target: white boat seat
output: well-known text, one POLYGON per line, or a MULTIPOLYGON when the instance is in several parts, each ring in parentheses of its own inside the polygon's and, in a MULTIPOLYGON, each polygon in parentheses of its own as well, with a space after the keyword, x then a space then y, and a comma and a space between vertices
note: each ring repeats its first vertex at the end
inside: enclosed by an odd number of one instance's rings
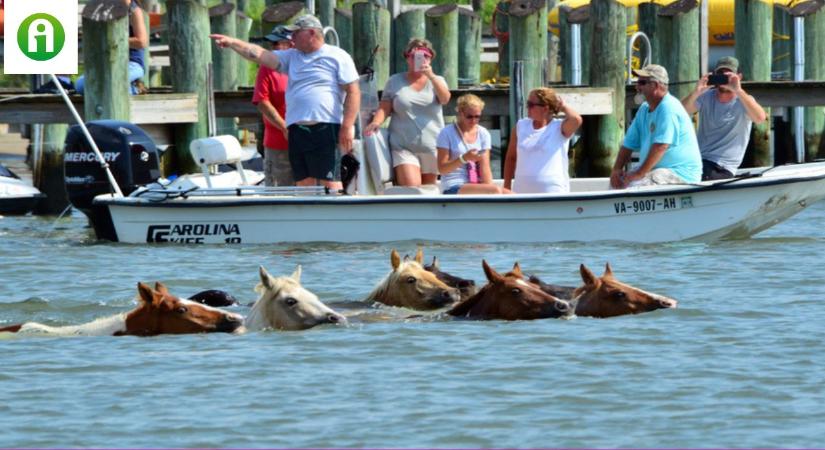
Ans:
POLYGON ((437 185, 423 185, 419 186, 392 186, 385 189, 383 194, 388 195, 440 195, 441 193, 437 185))
POLYGON ((200 166, 205 177, 208 187, 212 187, 210 175, 217 174, 216 166, 220 164, 234 164, 241 178, 244 185, 249 185, 242 165, 242 161, 246 161, 254 157, 256 152, 253 150, 248 151, 243 149, 235 136, 229 135, 222 135, 192 140, 190 144, 190 153, 196 163, 200 166))

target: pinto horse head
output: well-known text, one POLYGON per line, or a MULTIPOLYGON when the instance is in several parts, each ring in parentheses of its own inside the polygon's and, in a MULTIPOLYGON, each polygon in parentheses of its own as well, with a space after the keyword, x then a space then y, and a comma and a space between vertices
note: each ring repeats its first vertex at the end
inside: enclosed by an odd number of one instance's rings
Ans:
POLYGON ((467 299, 477 292, 474 280, 464 279, 443 271, 440 268, 439 262, 437 257, 433 257, 432 263, 424 266, 424 269, 432 273, 440 280, 449 286, 458 289, 460 293, 460 301, 463 301, 467 299))
POLYGON ((397 251, 393 249, 390 259, 392 270, 367 297, 366 301, 376 301, 391 306, 402 307, 419 310, 431 310, 438 309, 459 301, 460 297, 459 290, 449 286, 439 279, 432 273, 425 270, 422 265, 423 255, 419 250, 414 261, 404 258, 403 262, 397 251))
POLYGON ((576 314, 580 316, 587 316, 603 318, 629 314, 637 314, 664 308, 673 308, 677 307, 678 302, 673 299, 639 289, 621 282, 616 279, 608 262, 604 274, 600 277, 595 276, 584 264, 580 265, 580 273, 584 284, 573 292, 578 301, 576 308, 576 314))
POLYGON ((170 294, 166 286, 157 282, 154 289, 143 283, 138 283, 139 299, 140 304, 136 309, 128 313, 125 320, 125 330, 116 334, 124 335, 152 336, 162 334, 178 334, 212 332, 233 332, 239 329, 243 324, 243 318, 237 314, 216 309, 190 300, 182 299, 170 294))
POLYGON ((303 287, 300 282, 302 267, 298 265, 291 276, 274 277, 269 274, 263 266, 259 266, 259 275, 261 282, 254 288, 260 295, 246 320, 246 327, 250 330, 256 330, 269 328, 288 331, 305 330, 318 325, 327 324, 343 325, 347 324, 346 318, 333 310, 320 301, 316 295, 303 287))
POLYGON ((517 262, 511 271, 503 275, 498 273, 483 260, 482 264, 488 283, 477 293, 469 299, 452 308, 447 314, 459 317, 487 320, 493 319, 510 320, 528 320, 569 316, 573 314, 575 308, 569 302, 557 298, 542 291, 539 287, 524 280, 519 264, 517 262))

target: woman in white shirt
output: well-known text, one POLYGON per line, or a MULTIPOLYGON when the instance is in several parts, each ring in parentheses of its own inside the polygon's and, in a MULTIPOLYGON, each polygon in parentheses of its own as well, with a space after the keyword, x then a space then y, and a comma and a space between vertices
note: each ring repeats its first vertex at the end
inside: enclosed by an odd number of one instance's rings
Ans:
POLYGON ((490 163, 491 138, 488 130, 478 124, 485 104, 480 98, 472 94, 466 94, 457 99, 457 113, 456 122, 443 128, 439 134, 436 143, 438 168, 441 175, 441 187, 444 194, 493 194, 510 193, 510 191, 493 184, 490 163))
POLYGON ((512 130, 505 162, 504 177, 504 186, 518 193, 540 193, 569 192, 568 157, 568 148, 570 139, 582 123, 582 118, 573 108, 565 104, 552 88, 533 89, 528 96, 528 117, 520 120, 512 130), (564 113, 564 119, 555 117, 560 113, 564 113))

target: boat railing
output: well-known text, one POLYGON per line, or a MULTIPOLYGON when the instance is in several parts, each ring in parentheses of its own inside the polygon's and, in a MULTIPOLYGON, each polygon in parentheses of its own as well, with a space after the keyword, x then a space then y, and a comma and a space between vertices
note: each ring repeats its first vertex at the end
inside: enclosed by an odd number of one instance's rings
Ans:
POLYGON ((278 187, 256 186, 233 186, 231 187, 195 187, 180 190, 161 188, 148 188, 136 192, 131 196, 161 201, 177 198, 200 197, 221 197, 230 196, 235 197, 268 196, 297 197, 316 196, 339 195, 322 186, 292 186, 278 187))

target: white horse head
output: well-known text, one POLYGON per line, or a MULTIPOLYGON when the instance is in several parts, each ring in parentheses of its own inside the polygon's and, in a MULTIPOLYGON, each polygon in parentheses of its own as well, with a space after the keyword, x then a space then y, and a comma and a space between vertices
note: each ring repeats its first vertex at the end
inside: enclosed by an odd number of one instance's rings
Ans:
POLYGON ((262 265, 259 269, 261 282, 255 287, 255 291, 260 293, 260 297, 255 303, 245 321, 246 328, 251 331, 269 328, 281 330, 303 330, 322 324, 347 324, 346 318, 332 310, 319 300, 316 295, 302 287, 300 283, 301 267, 299 264, 291 276, 272 277, 262 265))

